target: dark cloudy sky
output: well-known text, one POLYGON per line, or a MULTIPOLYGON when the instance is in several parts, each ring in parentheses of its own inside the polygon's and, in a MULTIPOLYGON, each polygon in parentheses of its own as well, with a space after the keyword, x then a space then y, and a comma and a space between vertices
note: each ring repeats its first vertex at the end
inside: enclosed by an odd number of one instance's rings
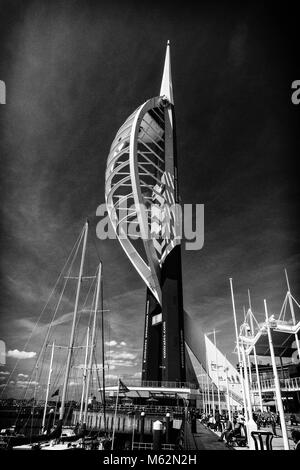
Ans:
MULTIPOLYGON (((300 257, 298 235, 299 192, 296 162, 299 154, 299 124, 300 108, 291 104, 291 82, 300 78, 295 38, 296 19, 292 11, 278 10, 264 2, 239 3, 227 2, 180 3, 118 1, 102 2, 78 1, 63 2, 37 1, 0 1, 1 33, 0 78, 6 82, 8 103, 0 108, 1 130, 1 335, 9 351, 37 352, 48 318, 44 315, 28 346, 27 340, 57 277, 87 217, 91 220, 87 270, 95 272, 99 256, 104 264, 104 284, 107 336, 116 355, 111 374, 137 374, 140 369, 144 312, 145 287, 116 240, 98 241, 95 234, 97 205, 104 202, 104 174, 110 145, 118 128, 138 105, 159 93, 166 41, 170 39, 177 129, 181 196, 184 203, 205 203, 205 242, 202 251, 183 252, 184 305, 206 332, 215 327, 221 331, 217 336, 219 346, 234 363, 232 311, 228 278, 233 276, 239 319, 247 299, 247 288, 251 289, 254 309, 259 319, 263 319, 263 298, 268 299, 270 311, 278 313, 285 294, 284 267, 288 269, 293 293, 299 298, 300 257)), ((11 379, 15 394, 17 381, 30 373, 35 359, 21 359, 11 379)), ((60 341, 66 343, 70 314, 60 323, 60 341)), ((8 357, 6 366, 0 369, 5 378, 16 362, 15 357, 8 357)), ((66 299, 66 313, 71 311, 72 296, 66 299)))

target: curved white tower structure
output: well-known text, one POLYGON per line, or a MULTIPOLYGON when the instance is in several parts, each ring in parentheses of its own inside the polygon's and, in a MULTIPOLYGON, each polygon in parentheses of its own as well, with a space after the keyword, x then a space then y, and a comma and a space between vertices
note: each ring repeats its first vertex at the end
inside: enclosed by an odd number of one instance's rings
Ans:
POLYGON ((150 99, 136 109, 127 119, 118 131, 112 143, 107 162, 105 194, 108 213, 115 232, 124 251, 147 286, 147 293, 143 369, 143 378, 150 380, 185 380, 185 360, 183 322, 180 240, 180 212, 175 204, 179 202, 177 179, 177 173, 174 104, 170 60, 170 46, 168 41, 162 81, 159 96, 150 99), (149 362, 149 353, 153 358, 149 362))

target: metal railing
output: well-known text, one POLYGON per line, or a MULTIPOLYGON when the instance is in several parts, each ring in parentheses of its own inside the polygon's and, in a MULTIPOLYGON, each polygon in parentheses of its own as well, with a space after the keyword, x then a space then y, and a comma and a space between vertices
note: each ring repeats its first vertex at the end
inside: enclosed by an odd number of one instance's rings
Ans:
MULTIPOLYGON (((164 414, 168 412, 170 413, 181 414, 184 412, 184 407, 178 406, 168 406, 146 405, 122 404, 118 404, 117 411, 130 412, 140 412, 144 411, 147 415, 152 414, 164 414)), ((103 406, 100 404, 88 410, 90 412, 99 412, 103 410, 103 406)), ((106 410, 107 412, 115 410, 115 403, 106 404, 106 410)), ((77 406, 76 411, 80 410, 77 406)))
MULTIPOLYGON (((153 448, 153 443, 134 442, 133 445, 133 449, 142 450, 152 450, 153 448)), ((162 444, 161 446, 161 450, 175 450, 175 444, 162 444)))
MULTIPOLYGON (((126 381, 126 386, 130 387, 131 386, 139 387, 158 388, 176 388, 180 389, 184 388, 197 389, 196 385, 190 382, 168 381, 142 381, 139 379, 135 380, 133 379, 128 380, 130 381, 126 381)), ((108 382, 105 386, 110 387, 117 386, 116 383, 108 382)))
MULTIPOLYGON (((300 377, 295 377, 297 378, 280 379, 279 381, 281 390, 286 391, 299 391, 300 389, 300 377)), ((260 381, 261 391, 265 392, 268 391, 274 391, 275 389, 275 384, 274 379, 268 379, 260 381)), ((251 385, 251 390, 254 391, 258 391, 258 383, 254 381, 251 385)))

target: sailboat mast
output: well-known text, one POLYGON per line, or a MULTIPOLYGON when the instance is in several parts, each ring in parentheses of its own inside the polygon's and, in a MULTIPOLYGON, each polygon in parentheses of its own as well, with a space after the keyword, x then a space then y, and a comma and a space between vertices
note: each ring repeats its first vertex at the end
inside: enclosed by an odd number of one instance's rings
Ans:
POLYGON ((68 351, 67 362, 65 376, 63 388, 61 405, 59 418, 62 420, 64 416, 66 396, 68 379, 69 379, 71 364, 72 355, 74 344, 75 331, 76 321, 78 310, 79 298, 83 271, 83 267, 85 258, 86 247, 88 231, 88 221, 86 221, 84 228, 84 234, 82 252, 79 272, 75 302, 72 327, 69 344, 68 351))
POLYGON ((102 267, 102 263, 100 262, 98 269, 97 283, 95 303, 94 317, 92 331, 91 345, 90 352, 88 369, 87 374, 85 404, 83 422, 86 423, 87 416, 88 398, 89 394, 90 384, 92 369, 93 354, 95 347, 95 342, 96 324, 98 307, 99 303, 100 289, 101 283, 102 267))
POLYGON ((82 392, 80 410, 79 417, 79 421, 81 424, 82 418, 83 410, 85 394, 86 387, 87 371, 88 350, 89 346, 89 341, 90 329, 88 326, 87 331, 86 350, 85 355, 85 359, 83 377, 82 392))
POLYGON ((103 408, 104 426, 104 431, 106 434, 106 409, 105 388, 105 361, 104 340, 104 320, 103 299, 103 281, 101 284, 101 320, 102 340, 102 404, 103 408))
POLYGON ((47 386, 45 402, 44 409, 42 424, 42 433, 44 433, 45 429, 45 425, 47 408, 49 395, 50 386, 51 382, 51 378, 53 367, 54 350, 55 346, 55 341, 53 341, 51 353, 51 357, 50 362, 48 379, 47 386))

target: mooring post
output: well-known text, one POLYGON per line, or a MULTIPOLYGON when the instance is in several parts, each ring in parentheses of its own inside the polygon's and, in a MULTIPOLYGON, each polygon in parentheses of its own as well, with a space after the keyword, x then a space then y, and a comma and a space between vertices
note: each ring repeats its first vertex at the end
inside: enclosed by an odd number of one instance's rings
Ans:
POLYGON ((163 425, 161 421, 158 420, 153 423, 153 450, 159 450, 161 449, 162 439, 162 429, 163 425))
POLYGON ((144 430, 145 416, 145 412, 142 411, 140 417, 141 415, 141 423, 140 438, 140 442, 143 442, 144 440, 144 430))
POLYGON ((170 442, 171 426, 170 413, 167 413, 166 416, 166 443, 169 444, 170 442))

